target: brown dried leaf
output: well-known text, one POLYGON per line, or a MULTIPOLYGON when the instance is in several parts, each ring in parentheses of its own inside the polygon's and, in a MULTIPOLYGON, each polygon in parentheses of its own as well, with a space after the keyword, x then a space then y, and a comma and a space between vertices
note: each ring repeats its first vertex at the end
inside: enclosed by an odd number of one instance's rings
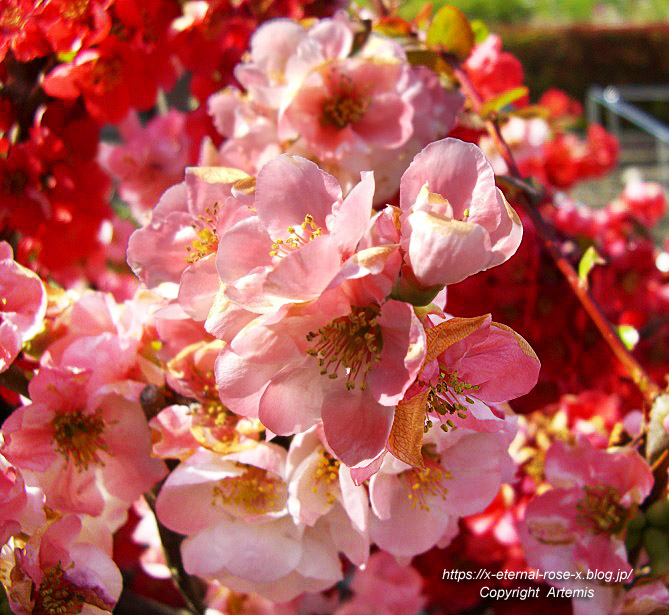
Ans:
POLYGON ((427 346, 425 365, 436 359, 442 352, 452 345, 466 338, 482 326, 492 316, 489 314, 471 318, 456 317, 442 323, 431 329, 426 330, 427 346))
POLYGON ((424 464, 421 452, 424 430, 425 412, 428 390, 413 397, 407 401, 400 402, 396 408, 393 423, 388 441, 388 449, 395 457, 412 466, 423 468, 424 464))

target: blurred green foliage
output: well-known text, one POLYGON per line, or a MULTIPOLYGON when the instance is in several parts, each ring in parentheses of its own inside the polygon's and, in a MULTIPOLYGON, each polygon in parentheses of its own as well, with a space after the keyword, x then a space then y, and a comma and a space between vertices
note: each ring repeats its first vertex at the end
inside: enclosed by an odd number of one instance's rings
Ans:
MULTIPOLYGON (((435 11, 446 3, 457 6, 471 19, 480 19, 490 24, 506 24, 510 25, 530 22, 539 25, 560 25, 583 22, 602 23, 630 23, 657 22, 669 20, 669 2, 665 0, 435 0, 431 3, 435 11)), ((426 4, 426 0, 402 0, 399 11, 401 16, 410 19, 426 4)))

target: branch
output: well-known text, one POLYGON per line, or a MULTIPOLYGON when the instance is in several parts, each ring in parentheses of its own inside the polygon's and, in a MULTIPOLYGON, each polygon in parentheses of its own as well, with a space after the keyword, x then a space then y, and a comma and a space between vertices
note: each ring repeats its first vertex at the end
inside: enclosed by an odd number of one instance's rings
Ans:
MULTIPOLYGON (((194 576, 188 574, 184 568, 181 556, 180 547, 184 537, 161 524, 156 514, 156 521, 167 565, 170 570, 173 580, 185 599, 189 612, 195 615, 204 615, 206 608, 203 600, 206 588, 201 580, 194 576)), ((162 485, 161 483, 145 495, 146 500, 155 516, 155 507, 156 499, 162 485)))
MULTIPOLYGON (((537 232, 555 263, 566 279, 571 288, 615 355, 622 364, 649 404, 660 394, 661 390, 637 360, 628 350, 589 291, 582 283, 577 273, 567 258, 562 254, 561 245, 552 228, 544 220, 537 207, 543 198, 543 194, 532 187, 525 181, 516 164, 511 151, 503 137, 495 115, 484 118, 486 129, 495 143, 509 170, 510 177, 502 178, 519 190, 523 207, 535 226, 537 232)), ((444 58, 451 67, 455 76, 472 105, 474 110, 480 114, 483 103, 481 98, 466 72, 452 55, 445 53, 444 58)))

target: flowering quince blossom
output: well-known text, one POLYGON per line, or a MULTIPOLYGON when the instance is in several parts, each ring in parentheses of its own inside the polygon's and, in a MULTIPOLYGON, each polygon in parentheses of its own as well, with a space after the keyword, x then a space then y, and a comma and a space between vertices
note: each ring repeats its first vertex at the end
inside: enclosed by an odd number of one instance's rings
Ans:
POLYGON ((100 144, 99 162, 119 183, 119 194, 130 206, 135 218, 142 220, 148 210, 152 209, 163 193, 171 186, 179 183, 182 179, 184 170, 188 163, 188 140, 185 134, 185 115, 175 110, 171 110, 167 114, 156 117, 143 128, 136 114, 132 113, 118 126, 125 144, 117 145, 100 144))
POLYGON ((455 139, 445 139, 429 145, 415 157, 400 181, 400 205, 403 214, 401 243, 409 269, 404 268, 405 283, 427 288, 452 284, 476 273, 503 263, 514 254, 522 238, 522 226, 517 215, 496 186, 492 169, 479 148, 455 139))
POLYGON ((377 204, 396 192, 396 176, 405 169, 408 158, 436 136, 444 136, 452 127, 464 99, 458 92, 444 90, 434 73, 423 67, 411 67, 400 45, 373 32, 361 49, 353 53, 355 26, 342 12, 333 18, 321 20, 307 29, 293 21, 277 20, 261 26, 252 38, 250 61, 237 67, 235 74, 249 94, 243 98, 235 88, 229 88, 209 98, 209 109, 219 132, 229 139, 221 146, 219 163, 239 167, 253 175, 272 157, 284 151, 316 160, 338 178, 347 191, 355 184, 361 171, 374 170, 377 174, 377 204))
POLYGON ((91 371, 82 369, 42 368, 31 382, 29 392, 33 403, 17 409, 3 424, 5 442, 1 450, 3 455, 44 491, 47 506, 62 512, 83 513, 104 519, 110 530, 117 529, 125 520, 125 512, 132 502, 166 473, 163 463, 149 457, 149 433, 141 407, 137 401, 142 385, 128 382, 113 383, 91 390, 91 371))
MULTIPOLYGON (((327 588, 343 577, 337 552, 342 551, 361 564, 366 558, 366 549, 360 549, 360 534, 337 514, 325 514, 311 525, 299 524, 288 511, 289 488, 286 475, 286 450, 271 443, 260 443, 254 449, 222 456, 201 448, 171 473, 160 492, 156 505, 158 519, 169 528, 188 536, 181 547, 184 566, 190 573, 217 580, 234 591, 253 592, 277 601, 288 600, 305 591, 317 591, 327 588), (179 504, 185 501, 193 502, 193 507, 185 508, 179 504)), ((332 483, 328 475, 337 468, 333 458, 320 454, 328 466, 326 476, 320 475, 321 487, 327 489, 332 483)))
POLYGON ((37 275, 14 261, 11 247, 5 242, 0 242, 0 373, 8 368, 20 353, 22 344, 38 332, 46 313, 46 293, 43 283, 37 275))
POLYGON ((507 450, 516 428, 513 423, 500 418, 497 432, 480 433, 464 428, 448 434, 440 430, 432 430, 425 436, 423 446, 424 468, 412 467, 391 456, 386 457, 379 471, 370 479, 370 501, 374 514, 370 519, 370 538, 382 549, 400 558, 410 558, 436 545, 444 547, 458 534, 458 517, 481 512, 493 500, 502 481, 512 480, 514 468, 507 450), (472 458, 471 451, 477 451, 472 458))
POLYGON ((351 590, 353 594, 353 599, 343 605, 335 611, 335 615, 402 615, 408 613, 417 613, 425 606, 426 598, 421 593, 423 582, 421 576, 415 569, 408 566, 400 566, 394 557, 384 551, 378 551, 371 555, 365 568, 356 572, 351 583, 351 590))
POLYGON ((216 273, 216 254, 220 237, 231 226, 252 214, 247 203, 236 199, 232 192, 235 183, 247 177, 245 173, 233 170, 204 167, 187 169, 185 182, 169 188, 163 195, 152 213, 150 222, 131 235, 128 247, 128 261, 136 275, 149 288, 170 299, 178 299, 182 311, 195 320, 205 320, 219 287, 218 277, 216 273))
MULTIPOLYGON (((653 485, 653 478, 650 468, 635 450, 608 452, 595 449, 586 439, 581 439, 572 446, 560 441, 555 442, 547 453, 544 468, 546 478, 554 487, 528 504, 525 521, 519 527, 528 563, 543 570, 570 570, 575 572, 589 570, 611 571, 614 576, 621 570, 628 572, 633 570, 628 562, 623 539, 627 523, 635 514, 638 506, 650 492, 653 485)), ((579 581, 553 581, 558 586, 579 587, 579 581)), ((610 588, 600 587, 598 592, 614 591, 610 588)), ((575 609, 581 601, 575 600, 575 609)))
POLYGON ((490 99, 506 91, 523 84, 524 74, 523 67, 517 58, 510 53, 502 51, 502 41, 500 36, 496 34, 489 34, 484 41, 476 45, 464 65, 473 83, 484 99, 490 99))
POLYGON ((40 527, 45 521, 45 514, 43 508, 44 495, 38 488, 27 487, 19 469, 8 463, 4 456, 0 455, 0 546, 5 544, 11 536, 17 534, 21 531, 31 533, 40 527))
POLYGON ((29 540, 13 551, 13 561, 3 561, 11 570, 7 590, 10 606, 16 615, 29 615, 35 613, 76 613, 84 615, 99 615, 111 612, 121 592, 122 584, 121 574, 108 553, 95 544, 81 539, 82 521, 77 515, 68 515, 58 520, 44 525, 31 536, 29 540))

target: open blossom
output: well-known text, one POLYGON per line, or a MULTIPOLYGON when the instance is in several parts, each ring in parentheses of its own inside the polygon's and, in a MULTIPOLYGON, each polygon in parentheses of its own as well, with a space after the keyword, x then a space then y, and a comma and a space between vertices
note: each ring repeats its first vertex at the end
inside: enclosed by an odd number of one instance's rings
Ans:
POLYGON ((284 304, 305 302, 318 298, 340 272, 345 261, 354 254, 357 245, 369 222, 374 190, 373 175, 367 174, 345 199, 335 178, 319 169, 314 163, 300 157, 283 155, 268 163, 259 173, 256 182, 254 206, 256 215, 241 221, 220 237, 217 259, 217 270, 222 282, 226 284, 225 295, 236 304, 252 312, 261 313, 274 310, 284 304))
MULTIPOLYGON (((631 572, 623 540, 627 523, 636 513, 636 509, 649 493, 653 485, 653 478, 650 468, 635 450, 612 452, 597 450, 585 439, 581 439, 573 446, 560 441, 555 442, 547 453, 544 466, 546 478, 555 487, 528 503, 525 520, 519 528, 528 563, 543 570, 568 570, 576 572, 586 570, 598 570, 616 575, 620 571, 631 572)), ((555 581, 551 583, 572 587, 580 581, 555 581)))
POLYGON ((183 179, 184 170, 188 163, 188 140, 185 134, 185 115, 175 110, 171 110, 167 114, 155 117, 143 128, 136 114, 132 113, 118 126, 124 143, 116 145, 101 144, 99 159, 101 164, 119 183, 119 193, 122 199, 127 202, 136 218, 140 220, 144 217, 146 211, 154 207, 163 193, 171 186, 179 183, 183 179))
POLYGON ((123 382, 92 389, 91 370, 55 368, 42 368, 30 383, 29 391, 33 403, 16 409, 2 425, 5 441, 1 453, 44 491, 47 506, 58 511, 100 516, 112 531, 124 523, 127 507, 166 473, 163 464, 149 456, 150 444, 148 427, 138 400, 142 385, 138 383, 123 382))
POLYGON ((384 449, 392 423, 394 406, 400 401, 413 381, 422 363, 425 350, 424 332, 410 305, 394 300, 357 306, 340 292, 333 291, 308 310, 283 319, 278 324, 256 325, 236 338, 224 349, 216 363, 217 382, 222 400, 233 410, 247 416, 256 417, 274 433, 289 434, 304 431, 322 419, 327 443, 344 463, 351 466, 373 459, 384 449))
POLYGON ((432 429, 423 439, 424 462, 424 468, 412 467, 390 456, 386 456, 380 471, 370 479, 370 498, 373 514, 370 518, 370 538, 380 547, 398 557, 410 557, 426 551, 436 545, 444 547, 458 534, 458 517, 481 512, 493 500, 502 482, 513 478, 513 466, 507 452, 508 445, 515 431, 514 421, 500 418, 495 426, 496 431, 480 432, 464 428, 448 433, 432 429))
POLYGON ((400 204, 403 214, 401 242, 410 271, 406 271, 407 281, 424 288, 452 284, 476 273, 503 263, 514 254, 522 239, 522 227, 518 216, 495 185, 493 170, 477 146, 449 138, 428 145, 413 161, 402 177, 400 185, 400 204))
POLYGON ((396 179, 404 170, 409 159, 431 140, 446 135, 453 126, 464 99, 457 91, 444 89, 436 75, 424 67, 411 67, 400 44, 372 32, 361 49, 354 51, 355 26, 342 11, 333 18, 319 21, 308 28, 289 20, 276 20, 261 26, 252 38, 250 60, 238 66, 234 73, 249 94, 242 96, 235 88, 229 88, 209 98, 209 109, 218 130, 227 139, 220 148, 220 164, 242 168, 249 173, 257 173, 272 157, 283 152, 301 155, 325 165, 347 191, 357 182, 361 171, 375 170, 378 183, 376 204, 393 197, 397 190, 396 179))
POLYGON ((186 571, 203 577, 217 580, 234 591, 253 592, 277 601, 290 600, 304 591, 318 591, 329 587, 343 577, 337 551, 347 552, 351 543, 349 535, 353 530, 335 519, 331 523, 327 514, 310 528, 295 521, 288 511, 288 487, 286 481, 286 450, 270 443, 262 443, 253 449, 223 456, 201 449, 172 472, 161 490, 156 507, 159 520, 168 527, 187 536, 182 545, 182 555, 186 571), (186 508, 181 505, 185 501, 192 502, 193 506, 186 508))
POLYGON ((82 533, 82 521, 77 515, 69 515, 45 525, 32 535, 25 545, 14 550, 12 560, 1 563, 12 571, 6 578, 6 589, 12 612, 18 615, 28 615, 38 613, 75 613, 83 615, 99 615, 112 612, 121 592, 122 586, 122 575, 109 555, 97 545, 86 541, 82 533))
POLYGON ((20 265, 14 261, 11 247, 5 242, 0 242, 0 372, 6 370, 18 356, 24 341, 28 340, 39 331, 46 312, 46 293, 43 283, 36 274, 20 265))
POLYGON ((163 195, 152 213, 150 221, 131 236, 128 247, 128 261, 134 272, 147 287, 170 299, 178 299, 182 310, 196 320, 205 320, 219 287, 215 261, 219 239, 227 229, 251 214, 248 204, 233 197, 232 191, 235 182, 248 176, 243 172, 221 168, 196 167, 187 170, 185 182, 169 188, 163 195))

